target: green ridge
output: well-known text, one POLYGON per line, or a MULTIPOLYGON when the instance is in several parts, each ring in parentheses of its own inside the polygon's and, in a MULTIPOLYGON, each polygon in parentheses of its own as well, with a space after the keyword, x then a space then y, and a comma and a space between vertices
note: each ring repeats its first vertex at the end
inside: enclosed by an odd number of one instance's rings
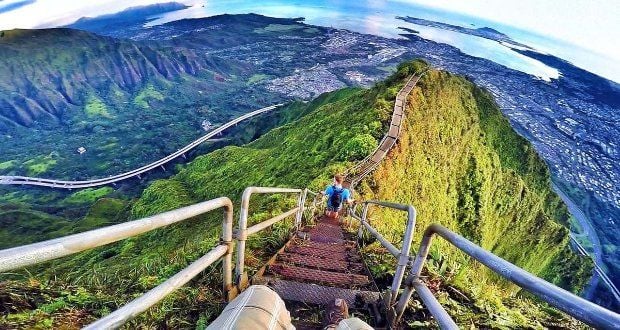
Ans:
MULTIPOLYGON (((430 223, 439 221, 505 258, 571 290, 578 290, 587 279, 591 267, 570 252, 567 242, 566 209, 549 188, 547 169, 526 141, 514 132, 488 95, 463 78, 432 70, 414 91, 415 106, 408 110, 405 130, 397 148, 360 189, 363 196, 414 204, 420 213, 414 247, 418 245, 422 229, 430 223)), ((233 197, 236 206, 243 189, 248 186, 283 186, 322 189, 336 172, 341 172, 369 153, 387 129, 395 96, 406 78, 426 64, 418 61, 401 65, 393 76, 368 90, 346 89, 322 95, 311 103, 296 103, 286 108, 278 121, 286 124, 241 147, 226 147, 197 158, 169 179, 156 181, 131 206, 132 217, 137 218, 221 196, 233 197)), ((35 277, 54 293, 48 296, 57 299, 82 292, 81 302, 71 308, 97 318, 166 279, 205 253, 218 242, 221 213, 214 213, 59 261, 38 271, 41 275, 35 277), (72 284, 62 292, 57 288, 72 284), (115 297, 104 302, 101 297, 115 297)), ((574 326, 572 321, 529 299, 521 299, 518 290, 502 282, 445 245, 437 244, 427 273, 439 284, 438 294, 462 326, 505 328, 519 327, 574 326)), ((184 327, 208 323, 221 309, 220 273, 218 265, 138 318, 129 327, 140 324, 146 327, 184 327)), ((249 241, 248 270, 253 272, 282 245, 286 224, 280 224, 249 241)), ((295 199, 279 196, 257 197, 251 205, 252 223, 287 209, 295 199)), ((374 222, 387 237, 397 239, 403 227, 403 215, 384 211, 373 211, 374 222)), ((377 245, 370 244, 364 249, 372 259, 371 268, 375 271, 394 269, 377 245)), ((45 311, 38 305, 42 318, 27 324, 31 326, 61 315, 68 307, 45 311)), ((429 326, 428 319, 412 320, 413 315, 420 316, 419 309, 414 303, 406 319, 410 326, 429 326)), ((24 307, 13 313, 31 313, 24 307)), ((381 283, 389 281, 383 276, 377 276, 381 283)))

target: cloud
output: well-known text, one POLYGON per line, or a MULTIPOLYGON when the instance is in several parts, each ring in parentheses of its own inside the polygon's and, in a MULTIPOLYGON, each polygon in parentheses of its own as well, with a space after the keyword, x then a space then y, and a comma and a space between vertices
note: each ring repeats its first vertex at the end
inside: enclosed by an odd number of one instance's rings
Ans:
MULTIPOLYGON (((5 5, 1 5, 0 8, 0 14, 15 10, 28 5, 32 4, 36 2, 36 0, 22 0, 24 1, 20 1, 9 3, 5 5)), ((4 0, 0 0, 1 3, 4 0)))
POLYGON ((130 7, 141 6, 172 1, 192 4, 202 0, 90 0, 86 1, 66 0, 18 0, 17 3, 26 2, 31 2, 31 5, 22 5, 13 9, 8 13, 0 11, 0 30, 4 30, 16 28, 41 28, 62 26, 73 23, 78 19, 87 16, 97 16, 119 12, 130 7))

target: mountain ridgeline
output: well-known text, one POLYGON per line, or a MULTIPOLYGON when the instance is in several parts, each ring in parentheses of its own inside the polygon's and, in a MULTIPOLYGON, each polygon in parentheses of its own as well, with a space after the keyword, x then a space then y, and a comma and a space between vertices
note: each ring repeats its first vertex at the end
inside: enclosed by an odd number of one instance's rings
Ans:
MULTIPOLYGON (((419 215, 413 249, 418 247, 424 227, 437 221, 513 263, 577 293, 590 278, 591 265, 571 252, 566 228, 567 210, 550 188, 548 169, 528 143, 514 132, 489 95, 464 78, 432 69, 421 80, 410 96, 404 130, 397 146, 380 166, 359 188, 357 199, 372 198, 415 205, 419 215)), ((409 75, 425 66, 420 60, 403 64, 391 77, 369 89, 348 88, 325 94, 309 103, 294 103, 286 108, 288 122, 241 147, 226 147, 197 158, 168 179, 156 181, 127 207, 133 219, 222 196, 229 196, 237 203, 244 188, 248 186, 308 187, 314 190, 324 189, 333 173, 341 172, 369 154, 387 129, 395 96, 409 75)), ((1 298, 12 306, 2 322, 9 325, 32 326, 47 322, 58 326, 67 319, 58 317, 69 310, 81 315, 74 325, 90 322, 166 279, 218 243, 221 214, 200 217, 195 221, 173 226, 45 265, 3 284, 14 295, 4 294, 1 298), (28 305, 19 299, 25 292, 38 298, 28 305)), ((438 284, 434 290, 461 326, 523 328, 546 326, 567 327, 579 326, 575 321, 554 311, 492 275, 481 266, 438 240, 433 245, 430 263, 425 272, 428 280, 438 284)), ((132 322, 149 327, 205 326, 221 310, 220 271, 214 266, 170 298, 132 322)), ((247 261, 250 273, 260 267, 285 241, 286 223, 249 240, 247 261)), ((365 238, 364 252, 381 287, 390 280, 393 263, 378 244, 365 238)), ((404 214, 372 208, 371 220, 385 236, 396 242, 404 230, 404 214)), ((256 198, 251 207, 251 224, 284 210, 293 200, 284 196, 256 198)), ((410 326, 432 326, 427 315, 414 305, 406 318, 410 326)))
MULTIPOLYGON (((214 70, 221 65, 226 65, 211 57, 197 54, 191 50, 160 47, 105 37, 82 31, 67 29, 51 29, 47 30, 21 30, 3 31, 0 40, 0 54, 3 64, 0 68, 0 76, 5 77, 0 82, 0 128, 12 125, 30 126, 37 120, 48 120, 59 121, 70 117, 67 112, 80 110, 89 104, 103 103, 114 104, 122 104, 149 84, 160 85, 168 81, 187 75, 191 76, 214 70)), ((233 72, 227 64, 226 72, 233 72)))

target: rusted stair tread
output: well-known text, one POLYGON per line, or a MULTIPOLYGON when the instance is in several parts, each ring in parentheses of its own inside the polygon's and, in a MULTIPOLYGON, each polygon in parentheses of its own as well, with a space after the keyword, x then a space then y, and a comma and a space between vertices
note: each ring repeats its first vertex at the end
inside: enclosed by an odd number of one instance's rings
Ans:
POLYGON ((307 231, 309 232, 311 238, 313 235, 317 235, 342 239, 344 238, 344 234, 340 226, 324 225, 319 225, 307 231))
POLYGON ((319 230, 321 231, 332 230, 337 233, 342 233, 343 231, 339 223, 332 223, 325 221, 323 222, 319 222, 315 227, 311 227, 310 230, 319 230))
POLYGON ((278 254, 278 260, 282 263, 291 263, 300 266, 317 268, 332 271, 336 271, 363 272, 363 264, 345 261, 334 260, 330 258, 321 258, 312 256, 286 253, 278 254))
POLYGON ((316 257, 328 258, 335 261, 342 261, 359 262, 362 258, 354 251, 340 252, 342 253, 326 250, 318 249, 306 246, 297 246, 293 245, 286 248, 285 251, 289 253, 294 254, 306 255, 316 257))
POLYGON ((294 239, 292 242, 293 245, 299 246, 303 246, 312 248, 336 252, 345 252, 354 250, 357 244, 353 241, 345 241, 341 243, 324 243, 305 240, 299 239, 294 239))
POLYGON ((305 281, 309 281, 317 283, 323 283, 332 285, 353 286, 364 286, 371 283, 367 275, 353 274, 348 274, 340 272, 333 272, 329 271, 312 269, 294 266, 290 266, 276 263, 268 267, 270 273, 279 275, 291 279, 305 281))
POLYGON ((378 292, 341 288, 329 287, 313 284, 296 282, 273 278, 268 281, 268 286, 278 293, 284 300, 301 302, 320 305, 326 305, 332 302, 337 298, 344 299, 349 307, 354 308, 363 308, 365 303, 373 303, 380 299, 380 293, 378 292))
POLYGON ((342 243, 347 242, 342 238, 330 236, 324 236, 319 234, 315 234, 313 235, 309 235, 307 236, 310 241, 320 243, 342 243))
POLYGON ((319 219, 318 224, 326 224, 336 226, 340 226, 340 223, 338 219, 336 218, 328 217, 324 215, 319 219))
POLYGON ((347 242, 344 237, 342 229, 338 226, 319 226, 304 230, 304 237, 311 241, 321 243, 343 243, 347 242))

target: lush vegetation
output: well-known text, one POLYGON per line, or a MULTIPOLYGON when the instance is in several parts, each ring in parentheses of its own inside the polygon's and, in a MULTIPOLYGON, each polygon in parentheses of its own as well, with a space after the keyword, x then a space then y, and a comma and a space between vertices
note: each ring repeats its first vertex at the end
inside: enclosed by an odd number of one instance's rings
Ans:
MULTIPOLYGON (((246 81, 256 71, 232 59, 225 61, 195 54, 193 50, 164 47, 154 42, 135 43, 129 40, 113 39, 82 31, 63 29, 7 31, 0 41, 0 56, 3 60, 0 72, 0 110, 0 175, 16 175, 39 176, 58 179, 81 180, 108 176, 136 168, 177 150, 205 133, 201 125, 203 119, 218 125, 250 110, 280 102, 282 98, 246 81), (81 147, 87 149, 82 154, 76 151, 81 147), (239 93, 247 96, 240 100, 239 93)), ((11 190, 0 187, 0 195, 11 190)))
MULTIPOLYGON (((559 198, 551 189, 547 168, 526 140, 517 135, 494 103, 490 95, 464 79, 444 72, 431 71, 421 81, 411 96, 403 133, 397 147, 372 176, 359 190, 367 198, 387 200, 414 205, 418 212, 416 243, 420 238, 424 228, 433 223, 440 223, 508 260, 563 287, 578 291, 589 278, 590 266, 571 251, 568 242, 568 212, 559 198)), ((461 314, 463 325, 471 322, 493 327, 501 326, 522 327, 538 326, 538 321, 524 317, 519 310, 501 308, 502 301, 520 294, 516 287, 508 285, 486 270, 484 266, 472 261, 447 243, 438 238, 433 245, 431 274, 456 287, 469 297, 484 297, 484 301, 492 302, 494 311, 488 321, 471 314, 461 314)), ((387 237, 402 238, 404 218, 402 213, 377 208, 371 210, 371 217, 377 220, 373 222, 387 237)))
MULTIPOLYGON (((566 219, 566 210, 548 188, 546 168, 525 141, 514 133, 489 96, 464 79, 433 71, 424 78, 412 97, 414 105, 408 109, 406 127, 398 146, 374 175, 362 185, 363 196, 414 204, 419 211, 417 241, 423 227, 430 223, 439 221, 508 259, 567 288, 578 289, 586 278, 588 268, 568 250, 566 229, 561 225, 566 219)), ((396 74, 369 90, 346 89, 323 95, 309 103, 294 103, 271 123, 285 123, 244 146, 229 146, 197 158, 188 165, 178 167, 178 174, 155 182, 145 190, 140 198, 128 205, 109 198, 100 199, 83 220, 83 226, 117 222, 128 217, 137 218, 220 196, 228 196, 237 201, 246 186, 278 186, 323 188, 333 174, 342 171, 372 150, 388 125, 394 98, 405 78, 425 64, 419 61, 401 65, 396 74)), ((83 324, 110 311, 163 281, 206 252, 218 242, 221 214, 218 212, 32 269, 28 273, 13 275, 0 291, 5 324, 15 326, 61 326, 67 318, 61 315, 80 315, 72 325, 83 324)), ((485 272, 477 265, 443 244, 436 242, 428 273, 442 299, 463 326, 526 327, 556 322, 559 327, 571 322, 529 299, 517 299, 518 291, 485 272)), ((213 267, 135 321, 151 327, 203 327, 220 309, 222 300, 219 267, 213 267)), ((252 273, 282 244, 287 225, 282 224, 249 241, 247 263, 252 273)), ((251 205, 252 223, 287 209, 293 200, 284 196, 257 197, 251 205)), ((402 214, 373 209, 373 223, 396 242, 402 231, 402 214)), ((387 280, 392 262, 375 243, 365 247, 380 280, 387 280)), ((245 136, 256 137, 265 131, 248 127, 245 136)), ((104 193, 91 191, 74 198, 87 199, 104 193)), ((428 326, 427 319, 421 318, 417 322, 409 321, 411 326, 428 326)), ((416 302, 411 309, 416 316, 424 315, 416 302)))

